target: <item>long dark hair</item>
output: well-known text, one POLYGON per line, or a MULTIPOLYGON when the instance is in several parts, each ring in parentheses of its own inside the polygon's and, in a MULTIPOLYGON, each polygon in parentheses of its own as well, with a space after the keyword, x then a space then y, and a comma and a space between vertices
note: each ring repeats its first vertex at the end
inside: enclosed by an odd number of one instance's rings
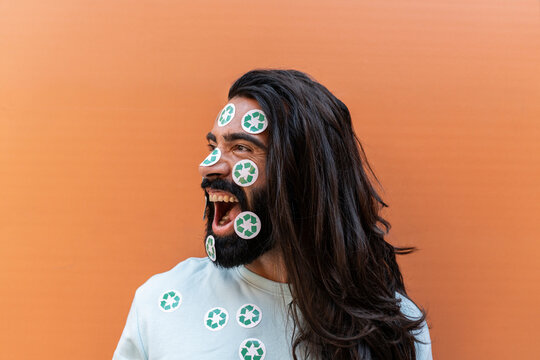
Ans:
POLYGON ((425 315, 418 319, 410 319, 402 314, 396 292, 406 295, 403 279, 395 255, 410 253, 415 248, 399 248, 391 245, 383 239, 391 226, 379 213, 385 205, 372 183, 376 179, 367 161, 362 147, 353 130, 348 108, 323 86, 301 72, 292 70, 255 70, 243 75, 230 87, 229 98, 238 96, 256 99, 269 120, 269 142, 267 160, 268 205, 271 217, 273 237, 283 257, 287 276, 293 299, 289 309, 294 320, 293 355, 313 359, 415 359, 415 352, 413 331, 421 328, 425 315))

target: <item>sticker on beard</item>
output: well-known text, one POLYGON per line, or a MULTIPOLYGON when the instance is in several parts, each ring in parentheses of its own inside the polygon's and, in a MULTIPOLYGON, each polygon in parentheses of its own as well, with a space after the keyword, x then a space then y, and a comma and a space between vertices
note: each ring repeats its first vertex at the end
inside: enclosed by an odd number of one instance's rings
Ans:
POLYGON ((262 132, 267 128, 268 122, 266 116, 262 110, 255 109, 257 110, 251 110, 246 113, 243 117, 241 123, 243 130, 251 134, 258 134, 262 132))
POLYGON ((255 213, 248 211, 244 211, 237 216, 234 221, 234 230, 238 236, 244 239, 251 239, 255 237, 260 232, 261 228, 261 223, 259 217, 255 213))
POLYGON ((258 176, 258 170, 257 166, 253 161, 249 160, 241 160, 234 165, 233 170, 232 177, 235 183, 240 186, 244 187, 252 185, 257 180, 258 176))
POLYGON ((220 113, 219 117, 218 118, 218 126, 222 127, 230 123, 232 120, 235 114, 235 105, 231 103, 228 103, 223 109, 220 113))
POLYGON ((201 166, 210 166, 216 164, 219 160, 221 156, 221 151, 218 149, 220 148, 215 148, 205 159, 200 165, 201 166))
POLYGON ((215 238, 211 235, 210 235, 206 238, 205 247, 206 251, 209 259, 214 262, 216 261, 216 255, 215 242, 215 238))

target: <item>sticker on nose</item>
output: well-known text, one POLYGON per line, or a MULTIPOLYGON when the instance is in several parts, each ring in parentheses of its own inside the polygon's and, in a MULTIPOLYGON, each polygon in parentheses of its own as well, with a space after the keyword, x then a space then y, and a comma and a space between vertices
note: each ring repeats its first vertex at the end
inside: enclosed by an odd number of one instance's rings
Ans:
POLYGON ((209 235, 206 239, 205 246, 207 254, 210 260, 212 260, 214 263, 216 260, 215 240, 212 235, 209 235))
POLYGON ((227 104, 223 109, 220 114, 218 118, 218 126, 222 127, 226 125, 231 122, 234 116, 235 112, 235 108, 234 104, 227 104))
POLYGON ((240 186, 244 187, 252 185, 257 180, 258 176, 258 169, 256 165, 253 161, 249 160, 241 160, 234 165, 232 177, 233 177, 234 182, 240 186))
POLYGON ((244 239, 250 239, 256 236, 260 232, 261 228, 261 223, 259 217, 254 213, 249 211, 245 211, 240 213, 234 220, 234 230, 238 236, 244 239))
POLYGON ((213 165, 218 162, 221 156, 221 151, 218 149, 220 148, 215 148, 206 158, 200 165, 201 166, 209 166, 213 165))
POLYGON ((250 110, 243 116, 241 124, 242 128, 247 132, 253 134, 258 134, 264 131, 268 124, 266 116, 262 110, 250 110))

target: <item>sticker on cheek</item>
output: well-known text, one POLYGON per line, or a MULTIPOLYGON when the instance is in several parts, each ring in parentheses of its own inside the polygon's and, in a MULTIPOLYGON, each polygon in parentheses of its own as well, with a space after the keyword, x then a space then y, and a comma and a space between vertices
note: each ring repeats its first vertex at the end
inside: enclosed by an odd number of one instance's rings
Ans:
POLYGON ((215 263, 216 259, 215 240, 213 236, 211 235, 209 235, 206 239, 205 246, 208 258, 215 263))
POLYGON ((260 232, 261 228, 261 223, 259 217, 254 213, 249 211, 245 211, 240 213, 234 220, 234 230, 238 236, 244 239, 250 239, 256 236, 260 232))
POLYGON ((241 160, 234 165, 232 177, 233 177, 234 182, 240 186, 244 187, 252 185, 258 178, 258 169, 256 165, 253 161, 249 160, 241 160))
POLYGON ((220 148, 215 148, 206 158, 200 165, 201 166, 209 166, 213 165, 218 162, 221 156, 221 151, 218 149, 220 148))
POLYGON ((247 132, 251 134, 258 134, 262 132, 267 128, 268 122, 266 116, 262 110, 250 110, 243 116, 241 124, 242 128, 247 132))
POLYGON ((223 109, 220 114, 218 118, 218 126, 222 127, 226 125, 231 122, 235 114, 235 108, 234 104, 227 104, 223 109))

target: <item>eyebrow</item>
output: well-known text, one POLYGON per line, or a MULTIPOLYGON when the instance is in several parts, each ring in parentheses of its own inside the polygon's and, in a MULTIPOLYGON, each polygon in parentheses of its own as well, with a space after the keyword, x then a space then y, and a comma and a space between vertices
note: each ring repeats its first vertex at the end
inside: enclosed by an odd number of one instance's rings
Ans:
MULTIPOLYGON (((237 140, 244 140, 248 141, 252 143, 258 147, 266 151, 267 149, 266 145, 263 144, 260 140, 255 137, 248 134, 242 133, 228 133, 230 134, 226 134, 222 137, 228 142, 231 142, 237 140)), ((206 136, 206 140, 217 142, 216 136, 213 133, 209 132, 206 136)))

